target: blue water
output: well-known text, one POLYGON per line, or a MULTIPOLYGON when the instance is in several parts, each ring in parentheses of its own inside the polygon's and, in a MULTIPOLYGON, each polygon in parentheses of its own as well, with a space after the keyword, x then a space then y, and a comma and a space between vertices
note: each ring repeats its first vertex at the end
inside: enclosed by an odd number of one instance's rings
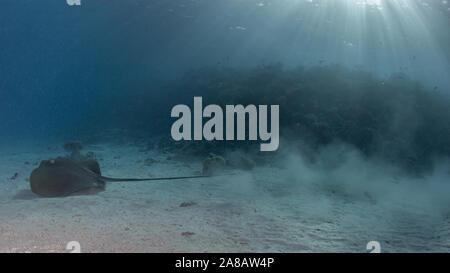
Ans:
MULTIPOLYGON (((329 1, 307 0, 258 1, 188 0, 153 1, 83 0, 80 6, 70 6, 64 1, 22 1, 6 0, 1 2, 0 17, 0 135, 6 141, 28 138, 71 135, 71 130, 95 129, 99 127, 127 127, 126 117, 133 121, 138 113, 133 113, 133 104, 145 103, 147 108, 157 108, 159 98, 164 96, 163 86, 178 80, 187 70, 207 66, 251 67, 279 61, 288 67, 339 64, 352 68, 360 68, 381 76, 387 76, 396 72, 403 72, 428 87, 446 93, 450 86, 449 52, 450 40, 449 28, 450 4, 445 1, 329 1)), ((146 121, 134 127, 156 130, 146 121)), ((169 110, 159 115, 168 115, 169 110)))

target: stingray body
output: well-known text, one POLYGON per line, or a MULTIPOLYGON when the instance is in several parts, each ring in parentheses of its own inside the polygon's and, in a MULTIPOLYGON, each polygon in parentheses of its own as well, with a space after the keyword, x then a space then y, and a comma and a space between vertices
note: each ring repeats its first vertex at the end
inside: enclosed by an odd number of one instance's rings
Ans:
POLYGON ((57 159, 45 160, 40 163, 39 167, 32 171, 30 178, 30 185, 32 192, 43 197, 61 197, 85 191, 94 190, 104 190, 106 182, 136 181, 165 180, 193 178, 208 177, 206 176, 194 176, 180 177, 158 178, 115 178, 105 177, 101 175, 100 167, 97 161, 93 160, 77 161, 67 158, 58 157, 57 159))

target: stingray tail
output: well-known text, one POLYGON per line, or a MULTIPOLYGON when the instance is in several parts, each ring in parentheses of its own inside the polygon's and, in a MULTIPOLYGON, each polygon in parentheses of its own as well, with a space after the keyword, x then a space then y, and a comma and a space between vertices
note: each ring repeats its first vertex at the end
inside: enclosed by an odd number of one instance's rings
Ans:
POLYGON ((106 177, 102 176, 101 178, 109 182, 118 182, 137 181, 147 181, 166 180, 175 180, 184 179, 201 178, 205 178, 210 177, 212 176, 199 175, 197 176, 188 176, 176 177, 172 177, 152 178, 114 178, 106 177))

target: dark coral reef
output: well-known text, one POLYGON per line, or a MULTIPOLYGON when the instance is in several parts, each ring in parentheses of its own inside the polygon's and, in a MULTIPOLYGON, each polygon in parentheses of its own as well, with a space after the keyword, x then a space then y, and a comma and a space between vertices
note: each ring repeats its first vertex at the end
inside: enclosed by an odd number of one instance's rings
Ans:
MULTIPOLYGON (((448 95, 435 90, 428 90, 419 83, 402 74, 395 74, 383 79, 364 71, 337 66, 321 66, 309 68, 300 68, 286 69, 280 64, 272 64, 250 69, 212 68, 204 68, 187 73, 183 80, 170 88, 177 101, 166 101, 170 105, 184 103, 191 104, 193 96, 203 96, 204 104, 218 104, 223 107, 228 104, 256 104, 280 104, 280 132, 282 138, 293 140, 301 140, 315 149, 336 141, 348 143, 354 146, 367 156, 376 156, 388 162, 419 172, 431 169, 435 158, 450 155, 450 100, 448 95)), ((238 144, 245 148, 248 144, 243 142, 238 144)), ((212 152, 214 147, 207 147, 212 152)))

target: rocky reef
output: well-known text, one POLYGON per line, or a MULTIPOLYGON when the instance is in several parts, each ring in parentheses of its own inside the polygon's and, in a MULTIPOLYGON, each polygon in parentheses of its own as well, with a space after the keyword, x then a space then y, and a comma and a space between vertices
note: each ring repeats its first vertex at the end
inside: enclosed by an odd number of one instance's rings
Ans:
MULTIPOLYGON (((386 78, 379 78, 365 71, 347 68, 336 65, 286 69, 280 64, 272 64, 250 69, 236 69, 220 67, 204 68, 187 73, 184 79, 171 89, 173 93, 168 98, 177 97, 176 104, 184 103, 189 104, 193 96, 203 96, 205 104, 215 103, 223 106, 229 104, 280 105, 280 136, 291 141, 300 140, 312 151, 336 141, 352 145, 368 157, 374 156, 407 169, 419 172, 431 169, 435 157, 450 156, 450 97, 444 92, 440 93, 438 89, 430 90, 401 72, 386 78)), ((221 154, 226 150, 247 150, 252 143, 247 141, 239 142, 225 142, 189 141, 172 144, 172 148, 184 152, 199 153, 206 157, 210 152, 221 154)), ((171 98, 166 105, 175 105, 171 98)), ((167 145, 159 143, 164 149, 168 149, 167 145)), ((284 147, 281 141, 280 148, 284 147)))

